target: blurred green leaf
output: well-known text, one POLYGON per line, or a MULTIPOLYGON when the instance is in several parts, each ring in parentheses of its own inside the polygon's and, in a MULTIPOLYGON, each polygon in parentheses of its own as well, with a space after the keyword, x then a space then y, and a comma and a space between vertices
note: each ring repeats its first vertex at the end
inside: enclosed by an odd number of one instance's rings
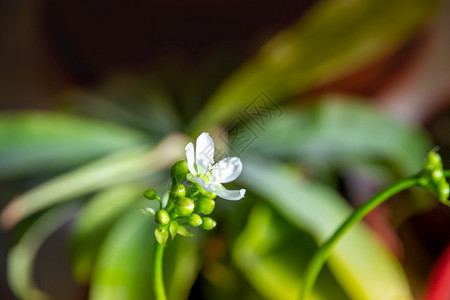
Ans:
POLYGON ((1 221, 4 226, 8 227, 12 226, 22 219, 36 212, 48 207, 103 188, 117 184, 128 182, 153 175, 162 169, 166 168, 178 159, 184 156, 184 146, 187 144, 185 136, 175 134, 164 139, 153 149, 149 152, 147 147, 140 147, 117 153, 75 170, 60 176, 45 183, 16 198, 6 207, 1 216, 1 221))
POLYGON ((152 274, 151 270, 151 266, 154 238, 153 232, 155 228, 155 223, 152 219, 142 214, 136 209, 127 212, 113 228, 103 244, 94 268, 94 272, 90 292, 90 299, 128 300, 129 299, 151 299, 152 292, 151 283, 152 274))
POLYGON ((221 85, 192 125, 195 132, 200 132, 206 127, 217 125, 238 114, 257 97, 261 91, 265 91, 277 102, 285 100, 295 95, 348 74, 392 52, 404 43, 428 18, 436 5, 436 1, 410 0, 361 0, 345 1, 327 0, 319 2, 304 15, 297 23, 278 34, 262 48, 258 54, 251 59, 221 85))
MULTIPOLYGON (((233 258, 246 275, 248 279, 260 292, 266 299, 298 299, 299 295, 302 277, 302 272, 316 247, 313 239, 305 233, 298 230, 284 220, 270 208, 259 203, 252 210, 246 227, 237 240, 233 252, 233 258)), ((317 282, 316 289, 309 299, 348 299, 326 267, 317 282)))
POLYGON ((106 235, 117 219, 131 206, 136 206, 138 198, 142 198, 142 188, 132 185, 120 185, 106 190, 94 196, 82 209, 79 213, 73 225, 70 243, 72 264, 74 274, 76 279, 83 283, 88 283, 100 247, 106 235))
POLYGON ((116 124, 51 112, 29 112, 0 113, 0 178, 10 178, 33 173, 41 173, 51 170, 59 170, 82 163, 105 154, 132 146, 136 146, 145 143, 147 139, 142 133, 116 124))
MULTIPOLYGON (((128 300, 153 299, 152 282, 152 261, 155 238, 153 233, 156 227, 154 219, 141 214, 137 209, 128 211, 113 228, 102 246, 95 268, 93 279, 91 285, 90 299, 128 300)), ((164 256, 165 266, 164 271, 166 287, 169 299, 178 300, 187 299, 190 289, 198 273, 197 248, 195 239, 177 238, 166 247, 164 256)))
POLYGON ((251 144, 248 150, 249 154, 256 152, 274 157, 316 162, 342 167, 369 161, 386 162, 392 165, 398 173, 408 176, 419 172, 424 162, 424 158, 431 147, 430 140, 424 132, 393 119, 377 111, 375 107, 356 101, 355 97, 349 96, 328 96, 318 105, 308 109, 300 110, 286 110, 281 117, 275 117, 265 124, 264 132, 259 134, 258 138, 251 144))
MULTIPOLYGON (((293 170, 281 164, 255 158, 245 160, 245 167, 239 181, 244 185, 268 201, 287 220, 300 229, 308 231, 320 242, 332 234, 352 211, 338 193, 324 186, 305 181, 293 170)), ((369 300, 386 299, 411 299, 407 281, 400 265, 390 252, 383 246, 378 241, 363 224, 359 224, 346 234, 333 251, 328 262, 329 267, 351 299, 365 299, 369 300)))
POLYGON ((50 299, 47 295, 38 289, 33 279, 33 267, 34 261, 39 249, 46 239, 69 219, 74 210, 73 206, 64 206, 50 209, 38 219, 22 237, 18 243, 9 251, 7 262, 7 274, 10 287, 16 296, 21 299, 33 299, 37 300, 50 299))

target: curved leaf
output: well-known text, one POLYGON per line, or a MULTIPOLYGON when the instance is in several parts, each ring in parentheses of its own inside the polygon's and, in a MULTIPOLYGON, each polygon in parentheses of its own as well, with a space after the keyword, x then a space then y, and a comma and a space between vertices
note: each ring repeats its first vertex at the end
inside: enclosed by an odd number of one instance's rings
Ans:
POLYGON ((22 219, 38 211, 61 202, 66 201, 111 185, 127 182, 155 174, 160 170, 166 168, 178 159, 184 156, 184 147, 187 142, 185 135, 174 134, 162 140, 155 148, 150 151, 142 147, 115 154, 83 167, 58 177, 43 184, 16 198, 10 203, 2 213, 0 220, 4 227, 11 227, 22 219))
POLYGON ((359 163, 366 161, 389 161, 402 175, 410 175, 420 171, 425 157, 431 146, 428 136, 424 132, 393 119, 377 111, 374 107, 361 102, 356 102, 357 97, 352 96, 326 96, 318 106, 303 110, 294 110, 286 111, 280 118, 275 118, 266 124, 264 130, 250 146, 248 150, 249 154, 256 152, 271 156, 332 164, 338 166, 359 163))
MULTIPOLYGON (((350 208, 336 192, 324 186, 307 182, 298 176, 296 172, 282 165, 265 160, 247 159, 245 167, 239 181, 268 201, 287 220, 300 229, 308 231, 320 242, 332 234, 351 212, 350 208)), ((351 298, 360 300, 395 299, 411 299, 407 281, 400 265, 390 252, 379 242, 363 224, 358 224, 347 233, 333 250, 328 262, 331 270, 351 298)))
POLYGON ((94 196, 82 209, 79 213, 73 225, 70 244, 71 248, 71 254, 74 276, 81 282, 86 283, 89 281, 98 251, 106 235, 119 217, 131 206, 136 206, 138 199, 142 198, 142 188, 131 185, 120 185, 122 186, 113 187, 102 192, 94 196))
POLYGON ((147 138, 140 132, 114 124, 52 112, 27 111, 25 112, 0 113, 0 178, 9 178, 32 173, 40 173, 52 170, 58 170, 78 164, 111 152, 145 143, 147 138))
MULTIPOLYGON (((252 209, 247 226, 238 238, 233 249, 233 257, 248 279, 260 292, 266 299, 298 299, 302 280, 302 272, 316 247, 313 239, 305 233, 297 230, 266 205, 258 204, 252 209)), ((331 275, 328 269, 325 269, 318 280, 315 291, 309 299, 348 299, 344 293, 331 275)))

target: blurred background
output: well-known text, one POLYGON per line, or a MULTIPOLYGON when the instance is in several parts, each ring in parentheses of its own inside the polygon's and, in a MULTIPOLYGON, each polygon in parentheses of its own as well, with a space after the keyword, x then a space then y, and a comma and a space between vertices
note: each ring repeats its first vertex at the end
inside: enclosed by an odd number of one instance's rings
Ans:
MULTIPOLYGON (((162 192, 169 186, 168 169, 174 161, 184 158, 184 145, 203 131, 212 132, 219 150, 242 158, 245 169, 235 186, 247 188, 247 196, 237 203, 218 199, 213 216, 219 226, 211 232, 194 231, 196 238, 177 237, 167 248, 165 276, 169 299, 297 299, 305 264, 319 244, 360 204, 389 184, 419 171, 429 150, 437 144, 445 166, 450 167, 450 0, 228 1, 222 0, 150 1, 1 0, 0 5, 0 222, 0 299, 152 299, 151 273, 154 221, 138 209, 153 205, 140 196, 145 189, 154 188, 162 192)), ((374 211, 339 243, 320 276, 311 299, 450 299, 450 210, 421 188, 399 194, 374 211)))

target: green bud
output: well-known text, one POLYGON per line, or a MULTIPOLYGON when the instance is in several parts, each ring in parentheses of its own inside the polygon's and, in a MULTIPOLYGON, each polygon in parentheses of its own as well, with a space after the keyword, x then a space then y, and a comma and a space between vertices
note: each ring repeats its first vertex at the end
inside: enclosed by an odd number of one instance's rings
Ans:
POLYGON ((182 217, 187 216, 188 216, 193 212, 194 208, 194 203, 190 198, 184 197, 186 198, 178 199, 176 202, 174 208, 175 213, 182 217))
POLYGON ((216 198, 217 195, 209 191, 204 190, 206 189, 201 188, 201 190, 200 190, 202 195, 207 198, 213 199, 216 198))
POLYGON ((171 167, 170 174, 171 177, 174 182, 177 183, 185 179, 187 174, 189 171, 186 162, 187 161, 181 160, 177 162, 171 167))
POLYGON ((440 155, 433 151, 431 151, 428 155, 428 161, 434 165, 435 165, 435 166, 440 164, 441 163, 441 159, 440 155))
POLYGON ((149 189, 144 192, 143 196, 149 200, 154 200, 158 198, 159 198, 156 191, 153 189, 149 189))
POLYGON ((170 219, 169 215, 166 210, 163 210, 163 209, 156 212, 155 219, 156 222, 161 225, 167 225, 169 223, 170 219))
POLYGON ((444 178, 443 177, 444 175, 442 170, 441 169, 438 169, 434 170, 431 174, 433 180, 435 181, 439 181, 444 178))
POLYGON ((206 230, 211 230, 215 228, 217 224, 212 218, 208 217, 203 217, 201 227, 206 230))
POLYGON ((156 229, 154 233, 156 238, 157 242, 164 246, 167 244, 167 241, 169 237, 169 233, 168 230, 164 229, 156 229))
POLYGON ((438 188, 439 188, 439 199, 440 199, 442 203, 447 204, 446 201, 448 200, 450 193, 450 185, 445 181, 441 181, 438 188))
POLYGON ((195 211, 202 214, 207 215, 208 215, 214 210, 215 206, 215 202, 214 200, 210 198, 206 198, 202 197, 196 204, 195 211))
POLYGON ((191 214, 188 219, 188 224, 194 227, 197 227, 201 225, 202 223, 202 218, 197 214, 191 214))
POLYGON ((181 199, 185 197, 186 192, 185 188, 183 184, 177 184, 173 185, 170 191, 170 197, 174 199, 181 199))

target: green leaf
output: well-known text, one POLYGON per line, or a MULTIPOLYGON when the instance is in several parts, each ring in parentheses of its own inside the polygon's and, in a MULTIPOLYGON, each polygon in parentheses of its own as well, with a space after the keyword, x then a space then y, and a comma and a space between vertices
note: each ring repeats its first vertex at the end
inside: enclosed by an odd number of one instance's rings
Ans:
POLYGON ((422 26, 436 6, 436 1, 410 0, 360 0, 346 1, 326 0, 319 2, 313 7, 295 24, 279 33, 262 48, 259 53, 246 63, 221 85, 192 125, 194 132, 201 132, 205 126, 212 127, 225 121, 233 116, 244 114, 243 110, 264 90, 275 101, 280 102, 307 90, 348 74, 391 53, 409 39, 418 28, 422 26))
POLYGON ((179 226, 177 221, 174 221, 170 223, 169 228, 170 235, 172 239, 175 237, 178 232, 179 226))
MULTIPOLYGON (((126 300, 130 299, 137 300, 144 300, 153 299, 152 282, 152 261, 155 239, 153 233, 156 228, 155 222, 142 214, 137 210, 130 210, 117 222, 108 235, 102 246, 96 264, 90 292, 90 299, 126 300)), ((177 238, 165 248, 164 263, 164 279, 168 296, 168 299, 178 300, 187 299, 192 285, 198 274, 198 242, 194 239, 177 238)))
MULTIPOLYGON (((265 299, 298 299, 302 282, 303 270, 316 247, 313 239, 305 233, 298 230, 284 220, 268 206, 259 203, 251 210, 247 226, 237 239, 232 253, 234 259, 247 278, 265 299)), ((315 291, 309 299, 348 299, 326 267, 318 279, 315 291)))
POLYGON ((151 299, 152 291, 151 286, 151 264, 154 240, 155 240, 153 233, 156 225, 154 221, 141 214, 138 210, 133 210, 127 212, 113 228, 107 237, 103 244, 94 268, 93 278, 91 283, 90 298, 94 300, 101 299, 117 300, 134 299, 151 299))
POLYGON ((315 163, 328 164, 340 167, 358 164, 369 161, 388 162, 400 173, 408 176, 421 170, 424 158, 430 147, 430 142, 428 137, 424 132, 384 115, 374 107, 364 103, 354 96, 326 96, 317 106, 302 110, 293 110, 285 111, 283 115, 266 123, 264 130, 250 146, 248 150, 250 155, 254 152, 274 157, 292 159, 315 163))
POLYGON ((17 244, 9 251, 7 262, 7 275, 9 284, 14 294, 21 299, 32 299, 41 300, 48 299, 47 295, 39 289, 33 279, 33 263, 39 249, 48 237, 67 221, 73 213, 75 207, 69 206, 54 208, 44 213, 25 233, 17 244))
POLYGON ((120 185, 106 190, 94 196, 81 210, 73 225, 70 239, 72 266, 75 278, 82 283, 87 283, 91 277, 92 269, 100 247, 106 235, 115 222, 129 207, 133 207, 137 204, 136 200, 142 198, 141 194, 142 188, 131 185, 120 185))
POLYGON ((177 233, 182 236, 187 237, 192 237, 195 235, 191 233, 186 229, 186 227, 182 225, 180 225, 179 224, 177 233))
MULTIPOLYGON (((318 242, 322 241, 332 234, 351 212, 351 208, 344 201, 339 194, 324 186, 306 181, 299 177, 295 171, 277 163, 254 158, 253 160, 247 159, 239 181, 244 185, 267 200, 284 218, 300 229, 310 232, 318 242)), ((393 256, 373 235, 363 224, 359 224, 348 232, 334 249, 329 259, 328 264, 331 270, 351 299, 410 299, 411 295, 405 275, 399 263, 393 256)))
POLYGON ((46 172, 52 170, 59 170, 79 164, 108 153, 147 142, 147 138, 140 132, 114 124, 85 118, 50 112, 27 111, 0 114, 0 178, 12 178, 23 175, 46 172))
POLYGON ((150 151, 145 147, 141 147, 114 154, 90 164, 55 178, 17 197, 6 207, 1 216, 0 220, 5 227, 11 227, 22 219, 36 212, 51 206, 100 189, 121 183, 133 181, 156 174, 160 170, 168 167, 175 161, 184 156, 184 147, 187 142, 185 136, 174 134, 163 139, 155 148, 150 151))
POLYGON ((169 231, 165 229, 155 229, 155 232, 154 232, 157 242, 164 246, 166 246, 169 236, 169 231))

